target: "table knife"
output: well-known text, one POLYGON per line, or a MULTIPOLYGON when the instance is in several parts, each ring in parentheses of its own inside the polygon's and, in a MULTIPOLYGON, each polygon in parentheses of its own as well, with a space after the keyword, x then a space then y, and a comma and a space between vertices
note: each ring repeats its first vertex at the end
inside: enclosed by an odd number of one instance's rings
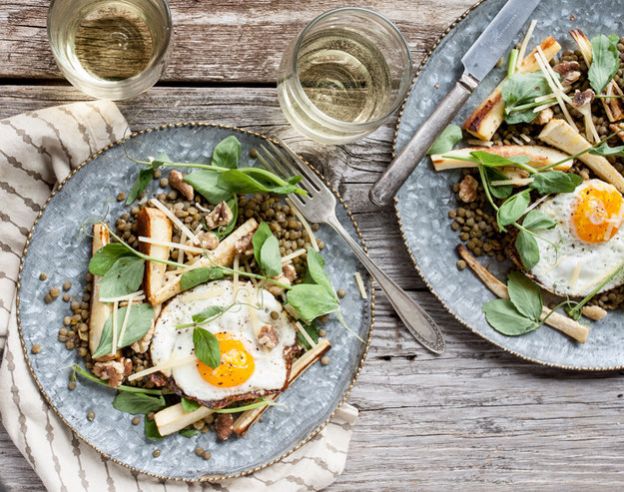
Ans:
POLYGON ((462 58, 464 72, 453 88, 442 100, 433 112, 386 170, 370 191, 370 200, 377 206, 387 205, 424 156, 438 135, 444 130, 478 85, 493 68, 508 49, 511 43, 541 0, 509 0, 462 58))

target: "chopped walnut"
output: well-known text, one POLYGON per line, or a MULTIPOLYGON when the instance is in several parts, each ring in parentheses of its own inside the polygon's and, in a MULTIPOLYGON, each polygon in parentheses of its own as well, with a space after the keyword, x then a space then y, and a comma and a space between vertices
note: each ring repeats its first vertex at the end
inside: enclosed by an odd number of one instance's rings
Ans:
POLYGON ((540 125, 545 125, 554 117, 554 113, 552 109, 551 108, 547 108, 541 111, 540 111, 538 115, 534 121, 535 124, 540 125))
POLYGON ((148 381, 152 383, 155 387, 159 388, 163 387, 167 384, 168 380, 166 376, 160 372, 156 372, 158 373, 153 373, 148 376, 148 381))
POLYGON ((219 440, 224 441, 230 437, 233 432, 233 428, 234 418, 232 414, 219 414, 216 419, 214 424, 214 428, 216 433, 219 440))
POLYGON ((249 251, 252 251, 251 247, 253 235, 253 233, 244 236, 239 239, 235 243, 234 248, 237 254, 245 254, 249 251))
POLYGON ((123 358, 118 361, 114 360, 103 362, 95 362, 93 369, 93 373, 101 379, 108 382, 109 386, 116 388, 121 385, 124 378, 132 372, 132 363, 130 359, 123 358))
POLYGON ((176 170, 172 170, 169 174, 169 183, 172 188, 178 191, 183 195, 186 200, 192 201, 194 198, 194 190, 192 186, 184 181, 184 175, 180 172, 176 170))
POLYGON ((291 262, 287 262, 289 263, 285 263, 282 267, 282 271, 285 278, 292 282, 296 279, 297 275, 296 269, 295 268, 291 262))
MULTIPOLYGON (((212 232, 206 231, 198 234, 197 237, 200 242, 199 246, 205 249, 212 250, 216 249, 220 242, 218 236, 212 232)), ((194 245, 189 240, 188 245, 194 245)))
MULTIPOLYGON (((275 281, 285 285, 291 286, 297 275, 294 267, 291 263, 287 263, 282 266, 282 273, 278 276, 273 278, 275 281)), ((284 290, 281 286, 274 284, 268 284, 267 290, 275 296, 281 295, 284 290)))
POLYGON ((478 181, 470 175, 466 175, 460 183, 458 196, 463 202, 468 203, 473 202, 477 197, 478 181))
POLYGON ((205 216, 206 223, 209 229, 213 229, 225 226, 229 224, 233 218, 233 213, 230 208, 226 202, 222 201, 223 202, 218 203, 212 211, 205 216))
POLYGON ((593 90, 589 89, 583 91, 576 91, 572 98, 572 106, 577 109, 579 109, 587 105, 591 104, 594 98, 595 94, 593 90))
POLYGON ((279 339, 276 330, 273 326, 268 324, 263 324, 259 331, 257 338, 257 342, 260 348, 267 350, 271 350, 277 346, 279 339))
POLYGON ((570 86, 579 79, 581 75, 580 68, 580 64, 575 61, 567 61, 556 64, 553 68, 554 71, 561 75, 562 79, 561 81, 562 85, 566 86, 570 86))

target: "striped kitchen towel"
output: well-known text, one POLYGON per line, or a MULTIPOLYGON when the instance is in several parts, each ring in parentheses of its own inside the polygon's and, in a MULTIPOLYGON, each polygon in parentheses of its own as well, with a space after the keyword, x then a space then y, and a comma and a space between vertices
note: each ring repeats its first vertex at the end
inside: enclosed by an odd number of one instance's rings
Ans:
POLYGON ((0 368, 0 413, 4 426, 14 442, 49 490, 54 491, 176 491, 202 489, 229 492, 320 490, 332 483, 343 470, 357 410, 348 404, 340 408, 329 425, 311 441, 282 461, 252 475, 211 485, 195 486, 179 482, 158 482, 105 460, 93 449, 76 438, 44 403, 28 371, 18 336, 15 309, 15 288, 20 256, 28 233, 39 211, 57 182, 65 178, 69 172, 95 152, 127 134, 129 126, 114 103, 101 100, 51 108, 21 115, 0 121, 0 344, 4 345, 3 358, 0 368))

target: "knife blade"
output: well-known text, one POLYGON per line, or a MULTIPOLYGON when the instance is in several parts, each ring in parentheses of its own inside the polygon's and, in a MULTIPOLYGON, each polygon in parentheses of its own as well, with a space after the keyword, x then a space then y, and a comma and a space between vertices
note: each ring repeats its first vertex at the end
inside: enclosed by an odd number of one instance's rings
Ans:
POLYGON ((509 0, 461 59, 465 71, 454 87, 444 98, 370 190, 370 201, 380 207, 388 204, 425 155, 435 139, 450 122, 483 78, 489 73, 506 51, 522 27, 540 2, 540 0, 509 0))

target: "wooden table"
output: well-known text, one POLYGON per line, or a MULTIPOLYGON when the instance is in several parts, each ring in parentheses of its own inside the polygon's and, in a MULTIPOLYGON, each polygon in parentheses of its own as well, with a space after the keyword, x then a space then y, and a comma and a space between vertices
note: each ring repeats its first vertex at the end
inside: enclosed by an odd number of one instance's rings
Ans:
MULTIPOLYGON (((624 485, 622 395, 618 374, 572 373, 530 365, 492 346, 457 323, 425 287, 409 262, 392 209, 378 210, 367 201, 367 191, 390 161, 394 120, 360 142, 340 148, 321 147, 296 134, 285 121, 278 106, 275 87, 276 68, 286 44, 317 14, 342 4, 335 0, 300 2, 285 0, 225 0, 215 1, 171 0, 175 27, 175 46, 163 81, 145 95, 120 105, 132 128, 139 129, 174 121, 208 120, 279 135, 312 162, 321 166, 349 203, 363 231, 372 257, 381 263, 396 280, 418 298, 445 330, 448 350, 439 358, 424 351, 405 331, 382 295, 378 294, 375 333, 368 360, 350 401, 361 410, 345 472, 330 489, 334 491, 443 490, 460 486, 465 490, 512 488, 566 490, 615 488, 624 485)), ((60 76, 48 47, 45 28, 48 0, 3 0, 0 6, 0 118, 26 111, 83 99, 81 94, 67 85, 60 76)), ((355 0, 351 3, 375 8, 395 21, 408 39, 416 65, 449 24, 472 4, 473 0, 372 0, 367 3, 355 0)), ((0 427, 0 489, 42 491, 42 484, 0 427)))

